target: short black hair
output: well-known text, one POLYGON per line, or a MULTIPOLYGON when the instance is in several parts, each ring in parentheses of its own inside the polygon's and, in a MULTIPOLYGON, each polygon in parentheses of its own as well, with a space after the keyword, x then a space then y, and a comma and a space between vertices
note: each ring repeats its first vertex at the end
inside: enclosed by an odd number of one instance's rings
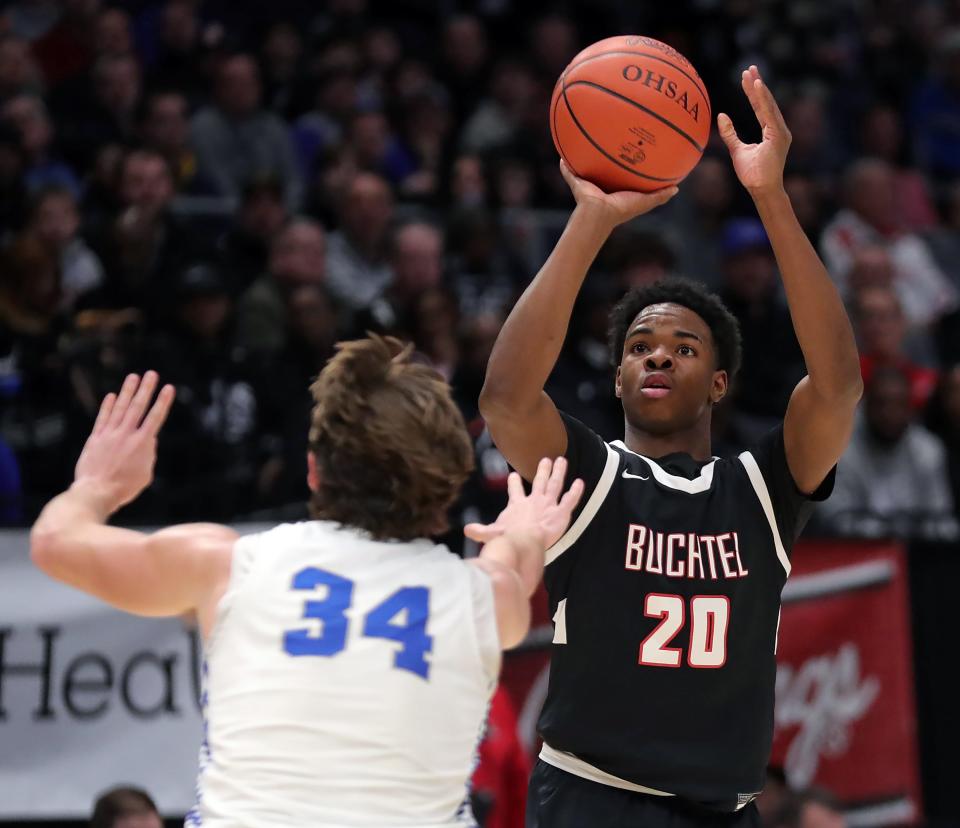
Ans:
POLYGON ((714 341, 717 358, 717 369, 725 370, 732 381, 741 366, 742 344, 739 322, 717 295, 701 283, 686 279, 673 277, 629 290, 612 310, 609 317, 608 338, 611 362, 616 368, 620 363, 628 327, 643 309, 653 304, 670 303, 686 307, 699 315, 709 327, 714 341))
POLYGON ((118 819, 127 816, 153 813, 159 815, 155 802, 145 790, 130 786, 118 786, 107 791, 100 795, 96 801, 90 823, 90 828, 112 828, 118 819))

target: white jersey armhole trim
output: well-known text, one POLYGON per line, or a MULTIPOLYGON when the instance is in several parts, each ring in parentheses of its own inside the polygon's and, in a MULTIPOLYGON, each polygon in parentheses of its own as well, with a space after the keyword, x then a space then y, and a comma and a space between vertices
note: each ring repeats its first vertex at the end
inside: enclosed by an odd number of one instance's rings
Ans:
POLYGON ((762 507, 772 534, 778 558, 788 578, 791 572, 791 564, 785 550, 777 523, 773 507, 765 481, 756 460, 748 450, 739 455, 739 459, 743 465, 754 490, 762 507))
POLYGON ((577 518, 560 539, 552 546, 546 550, 545 565, 549 565, 574 544, 581 536, 598 512, 613 484, 619 464, 619 454, 609 446, 605 444, 607 455, 606 463, 597 484, 577 518))
POLYGON ((571 753, 555 750, 544 741, 539 757, 543 761, 561 770, 591 781, 608 786, 649 795, 673 798, 673 794, 637 784, 605 772, 593 766, 571 753))

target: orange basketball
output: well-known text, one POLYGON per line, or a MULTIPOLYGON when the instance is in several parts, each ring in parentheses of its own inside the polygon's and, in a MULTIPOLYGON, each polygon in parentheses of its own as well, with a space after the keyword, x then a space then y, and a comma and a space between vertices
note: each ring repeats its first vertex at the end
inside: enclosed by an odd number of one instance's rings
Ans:
POLYGON ((555 147, 576 175, 588 179, 607 192, 622 190, 653 191, 679 183, 694 167, 704 152, 711 126, 711 108, 706 88, 690 62, 669 45, 645 36, 617 36, 595 43, 575 56, 556 83, 551 102, 550 125, 555 147))

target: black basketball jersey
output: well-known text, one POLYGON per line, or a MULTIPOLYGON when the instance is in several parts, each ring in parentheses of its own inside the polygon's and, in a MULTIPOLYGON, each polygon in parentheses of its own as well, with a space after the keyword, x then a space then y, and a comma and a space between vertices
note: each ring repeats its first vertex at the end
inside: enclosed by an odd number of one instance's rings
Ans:
POLYGON ((546 744, 616 778, 726 810, 735 810, 761 790, 772 741, 780 594, 789 573, 791 546, 809 516, 812 500, 825 499, 832 487, 832 473, 812 497, 799 492, 787 467, 781 425, 739 457, 699 462, 680 452, 653 460, 630 451, 621 441, 609 444, 577 420, 563 414, 568 436, 569 479, 582 476, 587 486, 578 511, 565 535, 547 553, 545 580, 555 625, 548 693, 538 726, 546 744))

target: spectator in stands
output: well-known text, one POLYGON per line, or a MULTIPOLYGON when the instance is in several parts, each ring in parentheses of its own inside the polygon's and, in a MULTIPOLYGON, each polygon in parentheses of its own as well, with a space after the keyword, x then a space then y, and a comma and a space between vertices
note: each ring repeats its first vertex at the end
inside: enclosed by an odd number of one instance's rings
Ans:
POLYGON ((909 377, 896 367, 888 366, 875 370, 866 389, 862 416, 857 424, 849 446, 838 466, 835 489, 830 498, 819 507, 820 514, 834 531, 845 535, 950 537, 956 534, 953 503, 948 480, 946 451, 941 440, 914 421, 910 398, 911 390, 909 377))
POLYGON ((607 280, 603 281, 587 281, 579 296, 565 345, 546 390, 558 404, 606 439, 616 439, 623 426, 623 411, 618 399, 610 392, 614 379, 608 342, 608 319, 611 308, 621 293, 607 280))
POLYGON ((288 332, 285 346, 271 362, 269 382, 265 382, 260 399, 266 420, 271 426, 275 442, 270 447, 270 456, 262 466, 258 481, 259 497, 265 507, 284 506, 290 509, 289 519, 300 519, 305 497, 307 434, 302 424, 308 420, 312 402, 309 392, 310 385, 333 353, 335 343, 342 338, 337 315, 338 309, 322 285, 307 284, 292 288, 284 297, 288 332))
POLYGON ((213 264, 194 263, 179 274, 171 286, 174 297, 170 334, 156 341, 152 363, 178 390, 158 458, 158 472, 168 521, 188 521, 215 514, 220 521, 255 508, 258 474, 265 459, 260 449, 267 435, 259 402, 260 373, 245 351, 235 346, 233 335, 233 305, 228 282, 213 264))
POLYGON ((21 343, 34 342, 46 352, 56 352, 55 344, 51 340, 56 334, 55 324, 60 304, 62 287, 59 259, 55 252, 36 239, 22 234, 3 251, 3 266, 0 270, 0 330, 21 343))
POLYGON ((51 88, 78 77, 90 68, 95 58, 93 46, 95 28, 101 5, 100 0, 62 0, 57 22, 32 44, 32 51, 47 85, 51 88))
POLYGON ((820 238, 827 218, 824 214, 824 207, 825 197, 824 188, 808 174, 794 172, 786 175, 784 181, 784 186, 793 207, 798 220, 809 238, 814 241, 820 238))
POLYGON ((911 393, 911 404, 916 412, 923 410, 937 383, 937 371, 931 368, 917 363, 908 356, 904 346, 907 335, 906 321, 897 294, 890 287, 882 285, 867 285, 855 292, 851 303, 852 319, 858 339, 862 374, 865 383, 869 382, 875 370, 883 366, 895 366, 910 379, 911 393))
POLYGON ((163 822, 153 800, 147 792, 139 788, 123 786, 111 789, 100 795, 95 802, 89 828, 163 828, 163 822))
POLYGON ((642 231, 631 225, 623 225, 615 229, 601 254, 602 262, 610 272, 617 288, 623 293, 632 288, 650 284, 677 274, 677 259, 673 249, 665 240, 661 234, 642 231))
POLYGON ((142 91, 140 67, 133 55, 104 55, 97 60, 90 75, 90 84, 75 90, 71 87, 64 88, 56 98, 60 103, 53 107, 65 158, 79 169, 87 169, 104 144, 132 142, 136 136, 136 114, 142 91))
POLYGON ((350 123, 347 140, 353 150, 358 168, 381 175, 394 186, 398 186, 416 171, 416 160, 397 138, 383 112, 375 110, 357 113, 350 123))
POLYGON ((494 196, 498 207, 510 209, 524 209, 533 207, 536 199, 536 181, 533 166, 519 155, 506 155, 498 159, 494 166, 493 175, 494 196))
POLYGON ((937 215, 926 179, 919 171, 907 163, 908 155, 904 142, 904 128, 901 114, 895 106, 887 103, 878 103, 869 108, 861 120, 860 143, 864 154, 885 161, 893 171, 897 196, 898 224, 908 232, 922 232, 937 224, 937 215))
POLYGON ((392 194, 385 180, 373 173, 360 173, 348 184, 339 212, 341 221, 340 228, 330 236, 327 252, 327 283, 336 300, 346 308, 353 311, 367 309, 385 290, 391 280, 391 273, 387 260, 390 226, 392 222, 394 206, 392 194))
POLYGON ((12 231, 20 229, 27 199, 24 177, 26 166, 26 160, 18 130, 0 121, 0 238, 12 231))
POLYGON ((432 81, 421 90, 404 98, 401 130, 404 144, 415 160, 417 171, 407 176, 401 183, 401 194, 407 198, 431 200, 438 196, 443 176, 443 167, 447 163, 455 125, 450 111, 448 96, 442 86, 432 81))
POLYGON ((59 310, 61 288, 59 262, 54 252, 29 236, 20 235, 0 254, 0 362, 3 366, 8 392, 3 402, 3 424, 16 434, 16 458, 21 471, 24 496, 23 516, 29 520, 41 504, 42 494, 57 490, 70 477, 65 449, 67 436, 69 403, 64 394, 65 380, 59 342, 64 326, 59 310))
POLYGON ((734 404, 738 413, 753 424, 749 430, 761 433, 782 417, 793 390, 805 373, 803 361, 790 318, 780 292, 776 261, 762 225, 757 218, 734 219, 725 226, 722 239, 723 287, 719 293, 727 306, 739 320, 743 342, 744 357, 734 390, 734 404))
POLYGON ((238 343, 250 351, 263 354, 274 354, 285 346, 288 335, 288 321, 286 297, 295 288, 306 285, 324 286, 327 282, 327 239, 322 226, 311 220, 301 218, 291 221, 274 239, 270 249, 268 271, 252 284, 242 296, 238 308, 238 343))
POLYGON ((97 56, 120 56, 132 54, 133 50, 133 42, 130 27, 130 18, 127 12, 119 8, 106 8, 100 12, 96 19, 94 35, 94 50, 97 56))
POLYGON ((158 153, 148 150, 135 150, 126 154, 121 163, 119 187, 120 210, 101 230, 95 247, 104 265, 108 278, 98 299, 107 307, 143 307, 152 314, 162 314, 165 307, 166 284, 198 251, 199 244, 186 222, 175 217, 170 209, 174 194, 172 174, 166 160, 158 153))
POLYGON ((449 198, 452 207, 472 209, 486 206, 488 198, 488 185, 482 160, 478 154, 460 154, 452 163, 449 186, 449 198))
POLYGON ((344 146, 343 139, 351 118, 357 110, 359 99, 356 75, 351 71, 341 69, 321 74, 317 79, 311 108, 294 121, 292 133, 298 159, 304 175, 308 177, 315 175, 330 159, 330 155, 338 148, 344 146))
POLYGON ((446 287, 439 286, 425 289, 414 298, 404 325, 407 337, 416 344, 417 352, 439 373, 448 381, 452 378, 457 369, 461 357, 459 330, 461 318, 455 294, 446 287))
POLYGON ((149 85, 155 89, 177 90, 195 104, 204 90, 207 75, 205 45, 202 38, 205 34, 209 41, 206 46, 214 47, 219 39, 220 31, 214 27, 203 33, 198 16, 199 4, 190 0, 167 0, 160 14, 159 39, 156 57, 148 74, 149 85))
POLYGON ((304 53, 304 44, 299 30, 291 22, 281 21, 270 27, 263 41, 261 52, 261 63, 264 74, 264 100, 266 108, 284 118, 288 118, 301 112, 309 102, 304 100, 306 96, 303 61, 304 53))
POLYGON ((826 228, 821 239, 821 247, 828 270, 842 292, 849 296, 851 267, 857 250, 870 246, 886 248, 891 260, 893 269, 893 283, 911 325, 926 326, 935 322, 943 315, 956 307, 959 294, 956 287, 940 270, 925 242, 918 235, 902 231, 899 225, 894 173, 890 165, 877 159, 861 159, 846 170, 843 185, 844 207, 826 228))
POLYGON ((11 98, 25 94, 39 94, 42 89, 41 79, 38 71, 30 56, 28 45, 21 39, 11 34, 0 34, 0 105, 11 98))
POLYGON ((549 13, 536 20, 531 30, 530 43, 531 53, 536 66, 542 77, 552 85, 579 50, 578 42, 579 38, 576 25, 572 19, 560 13, 549 13))
POLYGON ((57 21, 59 14, 58 3, 46 0, 9 0, 0 14, 0 30, 12 33, 28 42, 35 40, 48 31, 57 21))
POLYGON ((34 193, 46 187, 55 186, 66 188, 77 198, 80 193, 80 182, 70 166, 53 155, 54 129, 42 99, 27 94, 9 98, 2 108, 2 118, 19 130, 27 164, 24 179, 28 192, 34 193))
POLYGON ((538 89, 537 79, 532 69, 518 58, 503 58, 495 65, 490 83, 489 94, 481 99, 476 109, 464 126, 460 139, 461 147, 468 152, 481 153, 501 148, 511 143, 518 135, 537 99, 538 89))
POLYGON ((784 116, 791 129, 792 139, 787 172, 798 172, 809 175, 821 185, 830 186, 843 164, 843 146, 832 133, 830 123, 825 110, 825 96, 822 90, 815 88, 806 88, 786 103, 784 116))
POLYGON ((940 225, 927 231, 924 237, 938 265, 952 281, 954 285, 960 288, 960 181, 955 181, 943 190, 943 220, 940 225))
POLYGON ((214 104, 203 108, 193 117, 191 126, 192 142, 198 157, 199 170, 213 182, 219 194, 235 198, 239 196, 246 181, 252 177, 269 173, 277 176, 283 183, 286 202, 292 210, 299 205, 302 194, 302 180, 286 126, 277 116, 261 108, 261 85, 259 71, 253 58, 245 54, 236 54, 223 59, 216 71, 213 94, 214 104))
POLYGON ((940 32, 932 67, 933 71, 917 90, 913 98, 910 117, 918 160, 928 174, 953 178, 960 172, 960 77, 960 29, 949 28, 940 32))
POLYGON ((676 229, 658 224, 655 213, 646 224, 668 236, 673 232, 678 243, 673 245, 678 254, 678 272, 690 278, 694 278, 714 288, 719 287, 722 281, 721 266, 721 242, 724 228, 731 215, 734 196, 732 172, 728 160, 707 154, 693 170, 677 198, 666 209, 672 210, 670 222, 676 229), (688 244, 682 240, 696 238, 697 244, 688 244))
POLYGON ((927 414, 927 426, 943 441, 948 453, 948 471, 955 509, 960 510, 960 363, 955 363, 942 371, 940 382, 930 402, 927 414))
POLYGON ((389 262, 392 272, 391 280, 383 295, 379 297, 371 304, 368 314, 362 314, 356 321, 354 327, 358 330, 368 328, 379 331, 396 334, 402 321, 406 318, 415 299, 424 290, 441 286, 443 278, 443 235, 440 228, 427 222, 414 220, 401 225, 393 231, 390 245, 389 262))
POLYGON ((61 290, 60 309, 66 311, 71 310, 82 296, 100 287, 104 280, 103 268, 99 259, 80 235, 80 216, 75 196, 69 189, 54 187, 43 190, 34 197, 31 208, 26 233, 59 256, 61 272, 61 290))
POLYGON ((235 291, 242 292, 267 270, 270 247, 274 239, 288 221, 289 215, 283 200, 283 189, 279 180, 271 176, 251 179, 244 187, 233 225, 217 242, 217 253, 222 269, 227 275, 235 291))
POLYGON ((443 77, 451 93, 451 105, 457 120, 462 122, 486 92, 488 80, 489 48, 486 31, 480 19, 474 16, 463 14, 448 18, 442 33, 442 60, 437 72, 438 76, 443 77))
MULTIPOLYGON (((8 527, 18 525, 22 518, 22 491, 21 478, 15 454, 9 445, 0 436, 0 526, 8 527)), ((4 398, 5 394, 2 384, 0 387, 0 399, 4 398)))
POLYGON ((524 284, 530 275, 505 244, 495 214, 483 209, 464 209, 453 212, 448 221, 447 243, 448 253, 448 283, 457 296, 462 313, 466 316, 475 316, 484 313, 500 313, 513 301, 519 285, 524 284))
POLYGON ((187 99, 182 93, 175 91, 156 92, 146 98, 140 115, 139 132, 143 147, 157 152, 165 158, 172 172, 176 191, 188 195, 210 195, 215 193, 214 185, 200 173, 197 155, 190 145, 189 112, 187 99))

